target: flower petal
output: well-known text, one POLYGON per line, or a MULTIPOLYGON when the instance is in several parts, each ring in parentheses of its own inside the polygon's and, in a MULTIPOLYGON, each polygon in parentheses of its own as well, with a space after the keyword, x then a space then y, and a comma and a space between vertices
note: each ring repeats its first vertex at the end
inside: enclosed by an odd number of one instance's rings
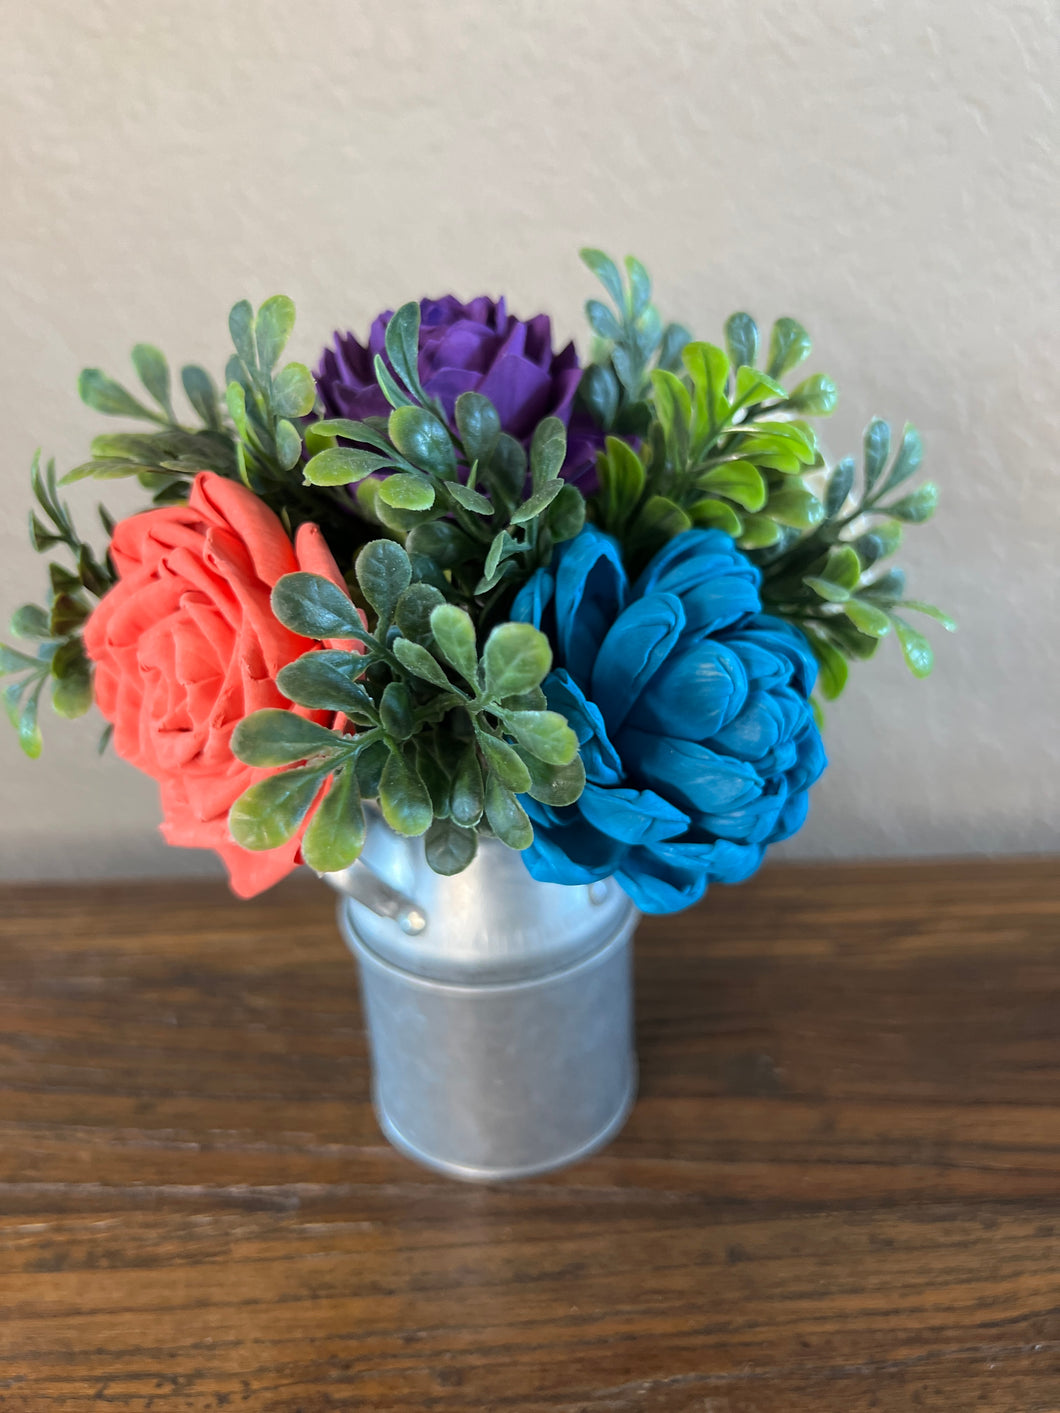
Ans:
POLYGON ((696 813, 721 813, 741 807, 758 797, 765 783, 750 763, 715 753, 704 745, 668 737, 660 737, 627 726, 617 743, 628 775, 641 778, 650 786, 696 813))
POLYGON ((730 648, 712 640, 703 640, 684 652, 679 645, 635 703, 628 717, 629 724, 659 735, 669 735, 700 741, 713 736, 740 712, 747 696, 747 675, 741 660, 730 648))
POLYGON ((559 654, 556 665, 566 667, 580 686, 587 689, 597 653, 608 631, 625 608, 628 585, 617 542, 589 525, 573 540, 561 547, 555 572, 555 608, 559 654))
POLYGON ((685 617, 680 598, 668 593, 652 593, 632 603, 611 625, 601 645, 592 670, 591 695, 600 706, 611 734, 619 730, 644 690, 672 652, 685 626, 685 617))
POLYGON ((588 782, 578 802, 578 808, 587 821, 603 833, 628 845, 639 845, 675 838, 688 831, 690 817, 651 790, 640 791, 628 788, 604 788, 588 782))

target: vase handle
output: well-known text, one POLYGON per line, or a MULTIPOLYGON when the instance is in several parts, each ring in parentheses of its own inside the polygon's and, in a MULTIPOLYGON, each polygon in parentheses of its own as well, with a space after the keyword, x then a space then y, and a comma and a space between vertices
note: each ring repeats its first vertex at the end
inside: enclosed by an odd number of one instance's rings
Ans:
POLYGON ((360 903, 378 916, 393 920, 406 935, 415 936, 423 932, 427 925, 427 915, 419 904, 380 878, 362 859, 344 870, 318 875, 336 890, 360 903))

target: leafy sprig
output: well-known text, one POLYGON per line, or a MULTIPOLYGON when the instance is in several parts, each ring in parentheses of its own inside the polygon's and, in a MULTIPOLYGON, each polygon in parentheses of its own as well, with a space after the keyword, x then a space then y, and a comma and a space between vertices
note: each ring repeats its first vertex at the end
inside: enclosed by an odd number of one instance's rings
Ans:
MULTIPOLYGON (((42 473, 38 453, 31 469, 31 485, 44 519, 34 511, 30 516, 30 540, 37 552, 47 552, 60 545, 67 549, 75 562, 73 572, 54 562, 49 565, 49 591, 46 605, 24 604, 11 618, 11 631, 16 637, 37 642, 36 653, 31 654, 0 644, 0 675, 13 678, 0 692, 7 715, 17 732, 22 750, 33 759, 43 750, 38 708, 45 688, 50 682, 53 708, 62 717, 73 718, 86 714, 92 703, 93 668, 83 646, 82 629, 92 610, 91 598, 100 599, 115 579, 108 559, 100 560, 75 529, 68 507, 59 499, 54 461, 42 473)), ((99 513, 108 538, 114 525, 101 507, 99 513)))
POLYGON ((601 251, 587 247, 579 252, 582 260, 601 283, 612 301, 611 307, 596 298, 586 302, 585 314, 596 337, 592 360, 579 385, 578 402, 604 430, 617 436, 642 435, 650 424, 649 382, 653 370, 674 372, 680 365, 680 354, 692 336, 684 326, 672 322, 664 326, 652 299, 651 280, 643 264, 631 255, 625 259, 625 279, 612 259, 601 251))
POLYGON ((909 668, 917 678, 930 674, 934 654, 927 639, 902 616, 907 611, 931 617, 951 632, 956 627, 951 618, 933 605, 906 596, 905 576, 901 568, 884 569, 883 562, 901 545, 903 524, 920 524, 932 517, 938 502, 937 486, 929 482, 894 496, 918 472, 922 459, 922 442, 916 429, 907 425, 892 459, 890 425, 882 419, 872 419, 864 433, 862 475, 858 492, 854 494, 855 459, 845 457, 829 471, 822 522, 795 544, 763 559, 763 602, 769 610, 796 623, 804 631, 820 664, 820 692, 830 700, 838 696, 847 682, 849 659, 862 660, 873 656, 881 639, 894 632, 909 668))
MULTIPOLYGON (((594 300, 586 307, 591 325, 604 342, 596 348, 597 365, 585 373, 579 396, 605 430, 621 425, 638 431, 636 442, 611 434, 598 461, 600 489, 589 505, 592 516, 619 540, 634 573, 673 536, 695 525, 725 530, 763 569, 763 604, 803 629, 820 663, 822 695, 834 699, 846 684, 849 660, 870 658, 880 639, 893 631, 915 676, 930 673, 934 657, 926 638, 903 617, 905 611, 928 615, 952 631, 954 622, 934 606, 906 596, 902 570, 881 571, 878 564, 899 547, 902 525, 927 521, 937 505, 937 488, 929 483, 884 503, 918 471, 923 453, 918 433, 908 426, 892 461, 889 425, 877 418, 866 429, 861 494, 852 498, 855 470, 852 457, 827 470, 809 419, 830 414, 838 402, 835 384, 826 374, 812 374, 788 390, 781 382, 809 357, 813 344, 802 325, 786 316, 773 324, 763 367, 759 368, 760 337, 757 323, 747 313, 734 313, 725 324, 725 346, 686 341, 675 364, 637 362, 636 317, 650 287, 638 261, 627 260, 632 282, 627 290, 614 263, 599 251, 582 254, 624 314, 618 320, 594 300), (813 472, 827 480, 823 501, 804 481, 813 472), (620 419, 616 387, 628 395, 620 419)), ((662 328, 656 315, 648 315, 646 330, 662 328)))
POLYGON ((284 668, 276 679, 281 690, 298 705, 340 713, 344 723, 332 731, 284 710, 259 711, 241 722, 233 736, 232 751, 251 767, 286 767, 249 788, 234 805, 228 822, 235 841, 250 849, 274 848, 292 838, 311 814, 301 847, 307 863, 321 873, 347 867, 358 857, 365 837, 363 799, 377 799, 387 824, 406 837, 426 834, 427 859, 438 873, 457 873, 473 859, 479 833, 490 833, 518 850, 532 843, 533 829, 517 797, 524 792, 555 807, 575 801, 585 781, 574 733, 561 715, 548 710, 541 685, 552 664, 546 637, 529 624, 505 622, 493 628, 480 649, 472 617, 433 583, 417 577, 414 558, 392 540, 377 540, 362 548, 355 565, 357 585, 374 619, 369 630, 351 600, 326 578, 300 573, 283 577, 272 594, 273 612, 291 631, 315 639, 355 638, 363 650, 315 649, 284 668))

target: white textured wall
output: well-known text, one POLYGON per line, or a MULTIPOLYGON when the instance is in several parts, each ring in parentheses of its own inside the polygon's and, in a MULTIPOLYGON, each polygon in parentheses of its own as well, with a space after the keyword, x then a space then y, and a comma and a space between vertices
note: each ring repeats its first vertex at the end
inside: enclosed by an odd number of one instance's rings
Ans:
MULTIPOLYGON (((508 293, 518 313, 551 308, 562 331, 583 337, 579 309, 591 286, 574 253, 583 242, 640 254, 656 276, 660 307, 712 339, 732 309, 800 316, 816 337, 815 363, 838 378, 843 402, 828 435, 837 454, 854 447, 869 414, 913 420, 925 434, 928 468, 944 491, 939 520, 909 538, 912 588, 960 617, 959 636, 934 635, 940 664, 927 683, 906 676, 894 643, 862 669, 828 721, 831 764, 794 851, 804 855, 1041 850, 1060 844, 1060 661, 1056 559, 1060 514, 1060 308, 1056 297, 1058 20, 1052 0, 805 0, 303 0, 153 0, 3 0, 0 205, 0 422, 3 428, 0 611, 38 594, 42 567, 25 545, 26 467, 38 442, 68 467, 100 423, 76 400, 76 374, 84 363, 119 371, 137 339, 223 367, 226 311, 235 298, 289 291, 301 311, 295 352, 310 358, 335 324, 363 327, 377 309, 423 293, 508 293)), ((165 850, 157 836, 153 786, 118 761, 93 757, 96 721, 69 727, 46 714, 46 759, 23 761, 10 734, 0 734, 0 877, 210 870, 206 856, 165 850)), ((94 487, 71 494, 87 508, 94 487)))

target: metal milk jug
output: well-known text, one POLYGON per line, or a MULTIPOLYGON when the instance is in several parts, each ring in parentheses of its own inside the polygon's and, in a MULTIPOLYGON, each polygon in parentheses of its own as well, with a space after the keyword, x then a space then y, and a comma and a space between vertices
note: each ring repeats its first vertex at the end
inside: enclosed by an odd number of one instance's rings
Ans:
POLYGON ((492 838, 480 839, 477 856, 465 872, 448 878, 434 873, 425 860, 423 840, 399 837, 372 811, 364 853, 349 870, 324 876, 340 893, 339 926, 358 963, 373 1069, 373 1100, 380 1127, 396 1148, 428 1167, 465 1180, 488 1181, 525 1177, 564 1167, 608 1143, 627 1118, 636 1089, 632 1004, 632 935, 640 914, 612 879, 576 887, 532 880, 519 853, 492 838))

